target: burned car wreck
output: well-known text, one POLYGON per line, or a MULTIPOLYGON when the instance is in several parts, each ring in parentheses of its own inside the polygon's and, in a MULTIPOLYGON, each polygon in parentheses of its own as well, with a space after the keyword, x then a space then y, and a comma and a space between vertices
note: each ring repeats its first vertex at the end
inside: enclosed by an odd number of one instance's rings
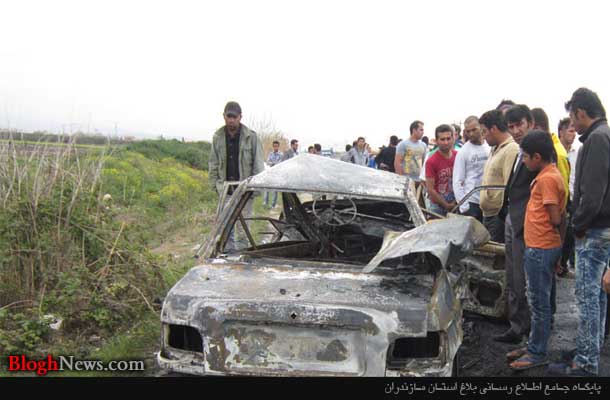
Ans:
POLYGON ((169 292, 165 299, 161 315, 161 349, 157 356, 158 365, 169 371, 201 375, 337 376, 448 376, 455 372, 455 357, 462 340, 462 298, 470 293, 468 274, 488 261, 480 261, 494 251, 488 247, 489 233, 479 222, 470 217, 454 216, 444 219, 428 219, 417 203, 406 177, 314 155, 303 154, 286 161, 239 184, 225 207, 219 213, 210 237, 200 250, 202 263, 189 271, 169 292), (278 217, 246 215, 244 211, 257 192, 274 191, 281 193, 282 211, 278 217), (241 229, 248 240, 229 246, 233 229, 241 229))

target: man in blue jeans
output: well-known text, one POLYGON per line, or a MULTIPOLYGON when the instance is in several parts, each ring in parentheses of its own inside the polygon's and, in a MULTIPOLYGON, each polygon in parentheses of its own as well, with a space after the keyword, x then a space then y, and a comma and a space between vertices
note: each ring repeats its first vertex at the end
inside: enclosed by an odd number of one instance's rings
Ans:
POLYGON ((579 309, 579 321, 575 351, 565 353, 565 362, 549 365, 549 373, 570 376, 598 376, 600 350, 603 344, 607 299, 602 287, 610 278, 607 267, 610 256, 610 129, 607 123, 605 110, 597 94, 586 88, 580 88, 573 93, 572 97, 565 105, 576 131, 582 135, 579 140, 583 143, 578 157, 574 190, 574 210, 572 221, 575 239, 576 267, 575 293, 579 309))

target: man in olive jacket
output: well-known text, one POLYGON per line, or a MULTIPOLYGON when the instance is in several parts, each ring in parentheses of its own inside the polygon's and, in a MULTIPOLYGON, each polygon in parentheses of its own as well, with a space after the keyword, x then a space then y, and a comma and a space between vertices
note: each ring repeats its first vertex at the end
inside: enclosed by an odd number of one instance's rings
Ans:
POLYGON ((256 133, 241 123, 241 106, 236 102, 228 102, 225 107, 224 114, 225 125, 216 131, 213 137, 212 146, 209 158, 209 182, 220 196, 225 181, 242 181, 263 171, 264 165, 262 145, 258 138, 256 133))
MULTIPOLYGON (((242 181, 263 171, 264 166, 262 145, 258 138, 256 133, 241 123, 242 114, 240 105, 236 102, 231 101, 226 104, 223 115, 226 124, 216 131, 213 138, 209 159, 209 181, 220 197, 225 181, 242 181)), ((226 244, 225 249, 229 251, 249 246, 244 235, 236 235, 236 229, 233 229, 226 244)), ((250 216, 252 212, 252 198, 246 205, 242 211, 244 217, 250 216)), ((229 202, 234 188, 229 188, 223 207, 229 202)))

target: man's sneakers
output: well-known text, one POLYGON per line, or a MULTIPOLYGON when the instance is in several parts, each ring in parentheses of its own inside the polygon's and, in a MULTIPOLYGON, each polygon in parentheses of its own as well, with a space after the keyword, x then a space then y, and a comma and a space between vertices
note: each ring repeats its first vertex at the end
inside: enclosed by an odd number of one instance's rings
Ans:
POLYGON ((523 338, 523 336, 515 332, 511 329, 509 329, 501 335, 497 335, 493 337, 493 340, 498 342, 514 344, 517 344, 521 342, 523 338))

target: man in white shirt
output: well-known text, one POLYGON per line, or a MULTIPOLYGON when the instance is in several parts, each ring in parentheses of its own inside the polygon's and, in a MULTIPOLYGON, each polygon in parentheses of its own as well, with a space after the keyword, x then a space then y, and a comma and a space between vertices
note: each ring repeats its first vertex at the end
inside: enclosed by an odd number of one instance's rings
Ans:
MULTIPOLYGON (((464 127, 464 133, 469 139, 458 152, 456 158, 453 171, 453 188, 456 199, 458 203, 472 190, 476 187, 481 186, 485 164, 489 157, 490 148, 483 138, 481 128, 477 116, 470 116, 465 120, 464 127)), ((468 198, 466 202, 460 206, 460 214, 471 216, 482 222, 482 212, 480 208, 480 193, 477 192, 468 198)))

